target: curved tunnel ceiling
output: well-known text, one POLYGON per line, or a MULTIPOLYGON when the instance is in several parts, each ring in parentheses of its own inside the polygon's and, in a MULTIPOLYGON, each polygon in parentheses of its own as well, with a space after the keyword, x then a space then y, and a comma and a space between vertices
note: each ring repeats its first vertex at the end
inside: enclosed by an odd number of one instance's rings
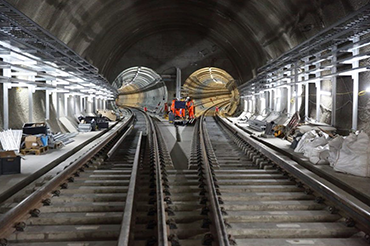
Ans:
POLYGON ((217 59, 222 58, 231 67, 225 68, 221 61, 219 67, 228 71, 236 79, 238 84, 244 82, 253 76, 253 71, 268 60, 274 58, 298 44, 340 18, 369 2, 364 0, 250 0, 232 1, 222 0, 216 1, 206 0, 202 1, 196 0, 160 0, 156 1, 138 0, 119 1, 115 0, 81 0, 77 1, 59 0, 35 0, 31 1, 13 0, 7 1, 45 28, 100 69, 101 73, 111 81, 123 70, 133 66, 147 66, 157 70, 164 63, 178 67, 185 71, 184 77, 188 76, 193 72, 201 67, 217 65, 217 59), (217 47, 221 52, 212 54, 212 48, 199 46, 197 56, 189 54, 183 49, 193 37, 195 43, 207 40, 212 47, 217 47), (168 48, 169 43, 176 39, 168 35, 174 32, 186 33, 187 36, 168 48), (179 64, 171 64, 173 56, 184 52, 182 58, 186 60, 179 64), (135 54, 139 63, 132 65, 125 55, 129 52, 135 54), (157 51, 152 55, 148 55, 142 47, 132 48, 140 42, 150 51, 150 46, 157 51), (151 43, 150 38, 162 34, 162 43, 158 44, 151 43), (161 55, 169 50, 174 51, 161 60, 161 55))
POLYGON ((162 79, 156 72, 149 68, 143 67, 132 67, 121 72, 113 82, 113 86, 117 88, 120 93, 126 93, 135 92, 155 85, 162 81, 162 79))
POLYGON ((235 112, 239 104, 240 98, 238 90, 235 85, 235 81, 231 75, 223 69, 212 67, 206 67, 196 71, 187 78, 183 86, 183 90, 182 94, 191 98, 195 100, 196 112, 196 116, 203 112, 205 108, 217 106, 224 106, 225 108, 224 112, 231 115, 235 112))

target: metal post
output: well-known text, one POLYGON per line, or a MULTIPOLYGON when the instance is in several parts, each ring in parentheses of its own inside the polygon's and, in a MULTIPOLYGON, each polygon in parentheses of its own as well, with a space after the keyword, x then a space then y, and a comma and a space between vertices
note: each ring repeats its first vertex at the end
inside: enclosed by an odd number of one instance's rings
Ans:
POLYGON ((359 73, 356 73, 352 75, 353 83, 353 106, 352 123, 352 130, 356 131, 357 130, 358 122, 358 102, 359 84, 359 73))
POLYGON ((291 102, 291 85, 287 85, 287 113, 289 118, 291 114, 291 104, 290 106, 291 102))
MULTIPOLYGON (((309 83, 306 83, 305 86, 305 121, 309 119, 309 83)), ((304 79, 306 82, 309 78, 309 74, 306 72, 309 70, 309 66, 307 64, 308 60, 309 62, 309 57, 302 58, 305 63, 304 69, 305 73, 304 75, 304 79)))
MULTIPOLYGON (((10 83, 6 82, 7 83, 3 83, 3 122, 4 130, 10 129, 9 128, 9 95, 10 83)), ((9 68, 3 68, 3 76, 9 78, 11 78, 11 69, 9 68)), ((9 58, 7 57, 3 57, 3 61, 8 62, 9 62, 9 58)))
POLYGON ((273 96, 273 91, 271 88, 268 93, 269 93, 269 107, 271 111, 274 111, 273 96))
MULTIPOLYGON (((352 75, 353 83, 353 100, 352 119, 352 130, 355 131, 357 130, 358 122, 358 103, 359 83, 359 74, 358 72, 354 72, 352 75)), ((355 47, 358 45, 354 45, 354 48, 352 52, 352 55, 355 56, 359 54, 359 49, 355 47)), ((359 66, 359 61, 357 60, 352 62, 352 68, 358 68, 359 66)), ((353 40, 354 44, 355 43, 359 41, 359 37, 355 37, 353 40)))
POLYGON ((72 95, 71 100, 72 100, 73 110, 73 115, 75 115, 77 111, 76 108, 77 107, 76 96, 74 95, 72 95))
POLYGON ((321 96, 321 82, 322 81, 318 80, 315 82, 316 90, 316 121, 319 122, 320 120, 320 112, 321 96))
POLYGON ((281 88, 277 88, 276 90, 277 94, 276 99, 276 111, 280 112, 281 110, 281 102, 282 100, 281 95, 282 97, 281 93, 282 95, 281 90, 282 90, 281 88))
POLYGON ((297 102, 296 100, 297 106, 297 111, 299 111, 302 104, 302 95, 301 97, 302 93, 302 86, 301 84, 297 84, 297 90, 296 88, 297 98, 297 102))
POLYGON ((88 96, 85 97, 83 103, 84 101, 83 108, 85 113, 87 113, 88 105, 87 107, 88 103, 88 96))
MULTIPOLYGON (((331 79, 332 87, 332 95, 331 120, 331 125, 334 126, 336 125, 336 109, 337 97, 336 99, 337 93, 337 76, 333 76, 331 79)), ((334 46, 333 48, 333 52, 331 61, 332 63, 336 63, 337 61, 337 46, 334 46)), ((337 66, 338 65, 334 64, 331 70, 332 74, 335 74, 337 71, 337 66)))
POLYGON ((29 102, 29 122, 33 122, 33 90, 32 86, 28 86, 29 102))
POLYGON ((45 90, 45 119, 48 120, 50 119, 50 97, 49 99, 50 94, 48 90, 45 90))
POLYGON ((86 113, 86 104, 87 96, 83 96, 82 99, 82 106, 81 111, 82 113, 86 113))
POLYGON ((3 126, 4 130, 8 130, 9 128, 9 93, 8 88, 9 90, 9 84, 11 83, 3 83, 3 126))
POLYGON ((291 69, 287 72, 287 74, 289 77, 287 83, 287 113, 289 118, 291 114, 291 101, 292 95, 291 91, 292 87, 291 83, 292 81, 291 77, 290 77, 292 74, 293 69, 291 64, 287 66, 289 67, 287 68, 291 69))
POLYGON ((80 94, 79 99, 79 105, 80 113, 84 112, 83 111, 83 98, 80 94))
POLYGON ((298 100, 299 96, 298 91, 299 84, 297 83, 299 82, 298 75, 298 64, 296 61, 294 64, 294 75, 295 91, 295 100, 294 107, 296 113, 299 109, 298 106, 299 108, 298 100))
POLYGON ((64 116, 68 116, 68 94, 64 94, 64 116))
POLYGON ((55 93, 56 103, 56 115, 58 119, 59 119, 61 115, 60 112, 60 96, 57 92, 53 92, 55 93))
MULTIPOLYGON (((321 81, 320 76, 321 78, 321 72, 317 72, 316 71, 315 76, 317 79, 315 83, 316 89, 316 121, 319 122, 320 122, 320 115, 321 95, 321 81)), ((318 69, 319 69, 321 65, 321 62, 317 62, 315 66, 317 70, 318 69)), ((320 54, 315 57, 319 58, 321 56, 320 54)))
POLYGON ((305 86, 305 120, 308 120, 309 118, 309 83, 306 83, 305 86))
POLYGON ((93 98, 93 108, 92 106, 93 112, 91 112, 95 114, 97 109, 97 105, 95 104, 97 104, 97 100, 95 96, 93 98))
POLYGON ((180 68, 176 67, 176 98, 180 98, 181 96, 181 72, 180 68))

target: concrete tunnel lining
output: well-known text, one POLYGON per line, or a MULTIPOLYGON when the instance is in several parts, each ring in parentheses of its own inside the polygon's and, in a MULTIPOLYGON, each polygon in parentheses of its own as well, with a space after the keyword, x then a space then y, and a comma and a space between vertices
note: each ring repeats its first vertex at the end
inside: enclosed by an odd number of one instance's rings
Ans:
MULTIPOLYGON (((210 39, 231 56, 234 66, 234 71, 229 71, 234 78, 241 83, 250 78, 253 70, 262 65, 268 60, 281 54, 345 15, 362 6, 367 2, 362 0, 350 1, 345 0, 337 1, 328 0, 314 1, 292 1, 286 0, 277 2, 272 0, 258 1, 189 1, 113 1, 83 0, 76 3, 61 0, 57 1, 43 0, 27 1, 9 0, 10 3, 45 28, 99 68, 102 73, 111 81, 123 70, 137 64, 128 64, 120 69, 114 69, 115 65, 134 44, 143 39, 148 39, 148 32, 155 36, 166 30, 179 30, 189 32, 194 30, 204 33, 205 37, 210 39)), ((181 50, 181 46, 175 49, 181 50)), ((148 59, 143 56, 143 60, 148 59)))
POLYGON ((232 4, 228 1, 159 1, 155 2, 141 1, 90 1, 84 0, 74 3, 62 0, 58 1, 38 0, 30 2, 10 0, 8 2, 27 15, 89 61, 99 68, 101 73, 112 81, 121 71, 134 65, 144 65, 160 72, 171 66, 180 53, 182 62, 174 65, 182 69, 184 79, 197 69, 208 66, 217 66, 229 72, 239 86, 255 75, 256 68, 314 35, 347 14, 364 6, 368 1, 362 0, 350 1, 346 0, 336 1, 329 0, 311 1, 242 1, 232 4), (130 61, 133 54, 136 58, 134 64, 130 61), (186 45, 190 39, 191 50, 186 45), (153 53, 148 53, 152 47, 153 53))

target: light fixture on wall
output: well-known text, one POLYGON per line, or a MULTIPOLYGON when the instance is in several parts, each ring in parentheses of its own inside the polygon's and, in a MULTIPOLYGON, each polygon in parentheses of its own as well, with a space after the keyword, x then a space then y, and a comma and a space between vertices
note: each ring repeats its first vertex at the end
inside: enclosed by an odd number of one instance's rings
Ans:
POLYGON ((368 93, 370 93, 370 87, 367 87, 366 89, 359 92, 358 95, 359 96, 363 96, 368 93))

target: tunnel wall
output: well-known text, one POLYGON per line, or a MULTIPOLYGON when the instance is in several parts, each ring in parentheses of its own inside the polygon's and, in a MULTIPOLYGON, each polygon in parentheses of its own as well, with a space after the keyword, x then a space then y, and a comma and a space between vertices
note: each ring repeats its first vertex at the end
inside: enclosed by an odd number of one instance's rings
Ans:
MULTIPOLYGON (((9 89, 9 129, 22 129, 24 123, 29 123, 29 88, 21 87, 14 88, 9 89)), ((59 103, 60 116, 67 116, 73 118, 77 115, 93 113, 93 102, 87 102, 87 111, 82 113, 79 104, 79 97, 76 97, 76 105, 74 106, 74 101, 70 96, 68 99, 68 115, 66 115, 64 104, 64 94, 59 94, 57 98, 50 93, 49 98, 50 106, 49 110, 50 116, 47 122, 52 132, 65 132, 66 130, 57 119, 57 103, 59 103), (74 114, 73 111, 74 107, 76 108, 76 112, 74 114)), ((33 94, 33 118, 32 122, 45 122, 46 114, 46 95, 45 91, 35 91, 33 94)), ((1 115, 0 120, 0 129, 2 132, 4 126, 3 111, 3 98, 1 96, 0 105, 0 111, 1 115)), ((3 88, 1 85, 0 90, 1 95, 3 94, 3 88)))
POLYGON ((116 101, 118 106, 123 107, 123 106, 127 106, 136 107, 142 109, 145 107, 150 111, 154 112, 159 112, 163 110, 164 104, 168 100, 167 95, 167 91, 166 87, 162 86, 162 87, 156 89, 141 93, 136 93, 123 95, 119 95, 116 101))

